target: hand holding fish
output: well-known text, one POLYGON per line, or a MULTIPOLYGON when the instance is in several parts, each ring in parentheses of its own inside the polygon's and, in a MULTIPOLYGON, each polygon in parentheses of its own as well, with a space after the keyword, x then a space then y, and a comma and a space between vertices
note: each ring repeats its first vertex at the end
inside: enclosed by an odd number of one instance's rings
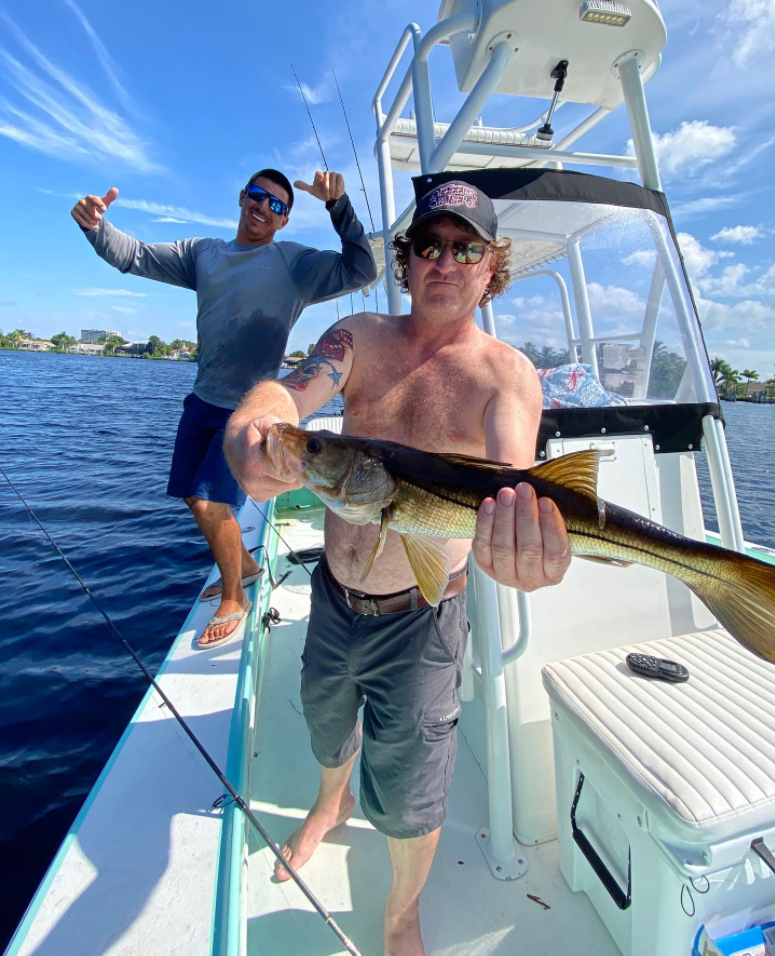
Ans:
POLYGON ((571 552, 566 526, 556 505, 548 498, 538 499, 530 484, 523 482, 514 489, 504 488, 499 491, 496 498, 485 498, 478 511, 472 553, 480 568, 498 583, 528 592, 560 583, 571 562, 571 552))
POLYGON ((267 438, 273 425, 280 420, 276 415, 269 414, 241 423, 231 419, 227 431, 228 440, 223 444, 231 470, 243 476, 242 483, 244 489, 254 501, 265 501, 281 493, 301 487, 301 483, 296 478, 287 468, 277 467, 274 459, 267 454, 267 438))

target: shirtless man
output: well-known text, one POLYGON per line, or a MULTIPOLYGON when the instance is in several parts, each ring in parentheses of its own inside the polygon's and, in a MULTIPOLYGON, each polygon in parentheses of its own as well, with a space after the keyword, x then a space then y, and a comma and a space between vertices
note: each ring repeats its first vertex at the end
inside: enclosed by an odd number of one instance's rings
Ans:
MULTIPOLYGON (((325 519, 325 556, 313 574, 313 602, 303 660, 301 699, 321 773, 320 793, 306 819, 285 844, 284 855, 296 868, 304 865, 327 832, 353 814, 350 772, 362 742, 360 803, 365 816, 387 836, 394 874, 384 918, 386 956, 423 956, 418 902, 437 847, 455 754, 459 683, 466 637, 465 582, 470 541, 450 539, 452 577, 439 608, 429 607, 421 596, 398 535, 389 530, 384 548, 368 576, 370 595, 362 595, 361 573, 378 537, 378 525, 351 525, 329 510, 325 519), (358 727, 357 712, 364 696, 363 728, 358 727)), ((225 449, 231 467, 243 488, 256 500, 265 500, 292 486, 274 471, 262 444, 274 421, 299 422, 341 391, 345 406, 343 433, 393 441, 434 452, 457 452, 511 463, 518 468, 532 467, 542 402, 536 370, 522 354, 477 329, 474 309, 505 288, 508 278, 509 241, 497 241, 497 220, 490 198, 465 183, 446 183, 421 198, 407 234, 396 238, 397 276, 413 300, 410 316, 355 315, 326 331, 308 360, 281 382, 262 382, 247 395, 227 426, 225 449)), ((556 506, 522 484, 482 503, 472 552, 478 563, 496 581, 528 591, 560 582, 571 560, 566 530, 556 506)), ((289 879, 278 863, 277 878, 289 879)))

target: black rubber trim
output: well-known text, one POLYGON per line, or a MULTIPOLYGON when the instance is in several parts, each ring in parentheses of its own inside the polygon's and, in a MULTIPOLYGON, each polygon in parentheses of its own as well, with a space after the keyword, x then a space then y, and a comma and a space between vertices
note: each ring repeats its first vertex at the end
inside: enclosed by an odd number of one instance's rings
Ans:
POLYGON ((584 780, 584 775, 580 774, 571 809, 570 815, 573 839, 599 879, 619 909, 626 910, 631 904, 631 849, 628 849, 628 869, 626 895, 600 857, 576 824, 575 814, 580 797, 584 780))
POLYGON ((649 209, 669 219, 669 211, 664 193, 651 190, 637 184, 569 170, 543 170, 491 168, 484 170, 467 170, 463 172, 443 172, 413 177, 416 200, 438 186, 450 181, 463 181, 477 187, 494 201, 507 200, 581 202, 635 208, 649 209))
POLYGON ((536 458, 541 459, 541 451, 545 456, 547 442, 553 438, 605 437, 639 434, 652 436, 656 454, 701 450, 702 420, 707 414, 723 421, 720 406, 714 402, 676 405, 635 405, 586 408, 545 409, 542 414, 536 448, 536 458))

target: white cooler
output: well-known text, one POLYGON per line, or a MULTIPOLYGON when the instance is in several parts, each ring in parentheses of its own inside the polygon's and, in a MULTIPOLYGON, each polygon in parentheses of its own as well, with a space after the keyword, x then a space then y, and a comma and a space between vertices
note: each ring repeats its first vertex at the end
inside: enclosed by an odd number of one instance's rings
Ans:
POLYGON ((775 667, 751 655, 722 630, 714 630, 581 656, 544 666, 543 679, 552 707, 561 872, 573 890, 586 892, 624 956, 691 956, 699 927, 710 924, 717 937, 775 918, 775 874, 751 845, 757 838, 762 855, 775 846, 775 667), (687 683, 677 684, 639 678, 625 666, 626 653, 636 651, 684 663, 691 675, 687 683))

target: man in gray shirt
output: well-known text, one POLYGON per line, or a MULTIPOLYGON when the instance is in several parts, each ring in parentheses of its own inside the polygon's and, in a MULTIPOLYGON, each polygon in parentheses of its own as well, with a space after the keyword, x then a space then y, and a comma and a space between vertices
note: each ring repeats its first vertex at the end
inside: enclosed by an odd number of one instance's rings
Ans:
POLYGON ((235 240, 197 238, 168 243, 143 243, 116 229, 103 215, 119 193, 114 187, 103 198, 89 195, 77 203, 71 213, 100 257, 121 271, 194 290, 197 296, 198 371, 192 394, 186 397, 175 445, 167 494, 185 499, 210 546, 222 578, 203 592, 203 599, 220 598, 219 607, 198 642, 204 648, 219 644, 242 632, 251 605, 243 589, 258 577, 260 569, 242 543, 240 527, 232 511, 245 500, 224 459, 222 445, 226 422, 247 391, 260 381, 277 379, 291 329, 306 306, 363 288, 376 278, 376 268, 363 229, 344 190, 341 174, 317 171, 312 185, 297 181, 294 185, 325 202, 342 244, 342 252, 320 251, 292 242, 274 242, 275 234, 287 224, 295 198, 288 178, 276 170, 264 169, 254 175, 239 195, 240 217, 235 240))

